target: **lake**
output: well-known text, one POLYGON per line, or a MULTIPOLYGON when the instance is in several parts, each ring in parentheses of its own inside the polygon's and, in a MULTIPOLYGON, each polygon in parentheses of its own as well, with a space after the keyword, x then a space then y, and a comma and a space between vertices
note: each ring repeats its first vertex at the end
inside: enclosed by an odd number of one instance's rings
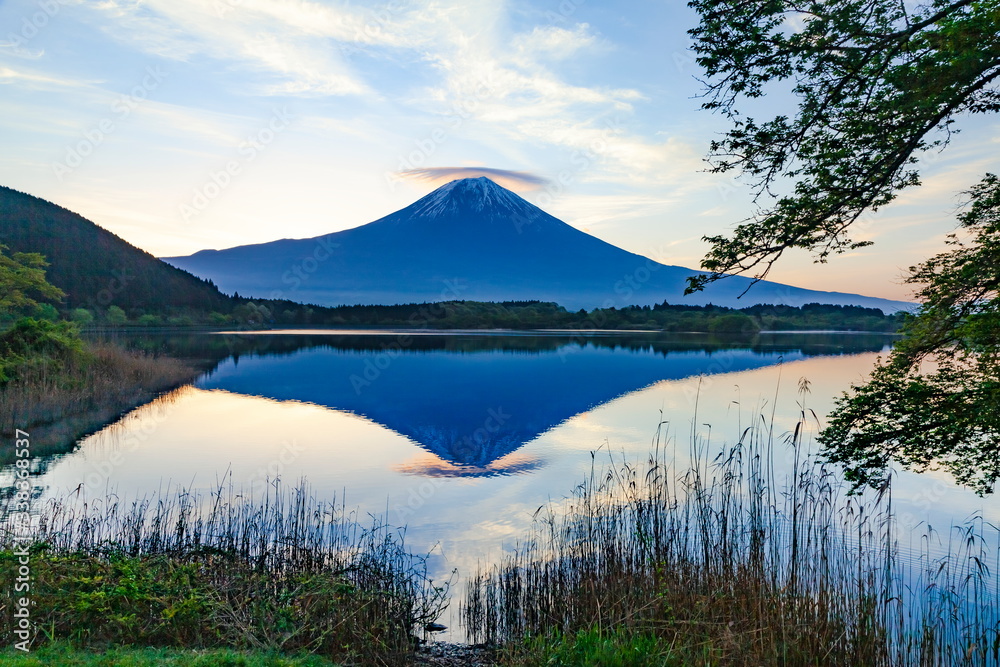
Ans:
MULTIPOLYGON (((260 494, 277 479, 288 487, 305 478, 318 498, 335 498, 364 515, 386 515, 391 523, 406 527, 407 545, 417 552, 432 552, 431 569, 441 579, 457 567, 460 580, 522 539, 535 511, 547 501, 564 497, 591 472, 612 460, 645 461, 662 421, 678 467, 686 465, 692 432, 722 446, 736 441, 748 422, 773 415, 778 432, 792 431, 804 411, 822 422, 837 395, 865 376, 893 338, 866 334, 763 334, 750 338, 627 332, 488 332, 442 333, 386 331, 349 332, 312 330, 127 336, 127 345, 182 355, 206 369, 196 381, 135 410, 80 441, 67 453, 35 462, 36 496, 41 500, 72 495, 84 500, 114 493, 125 499, 184 489, 208 491, 229 483, 248 494, 260 494)), ((1000 523, 998 504, 957 486, 944 473, 898 473, 892 491, 903 544, 926 522, 940 530, 977 514, 1000 523)), ((778 472, 791 465, 791 452, 777 452, 778 472)), ((12 468, 2 470, 4 487, 11 484, 12 468)), ((454 603, 447 625, 458 626, 454 603)))

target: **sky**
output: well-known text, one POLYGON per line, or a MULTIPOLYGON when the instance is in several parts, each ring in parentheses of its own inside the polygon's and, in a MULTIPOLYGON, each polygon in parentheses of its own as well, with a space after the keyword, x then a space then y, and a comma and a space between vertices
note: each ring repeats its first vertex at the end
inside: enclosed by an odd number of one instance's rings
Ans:
MULTIPOLYGON (((725 119, 700 109, 702 86, 686 32, 698 19, 680 0, 454 0, 389 0, 369 3, 326 0, 0 0, 0 184, 33 194, 75 211, 156 256, 186 255, 199 250, 322 235, 368 223, 414 202, 453 174, 516 172, 502 183, 566 222, 615 245, 668 264, 697 267, 707 248, 702 236, 724 233, 753 212, 751 190, 735 178, 706 172, 708 143, 727 128, 725 119)), ((853 234, 876 243, 817 266, 805 252, 784 257, 768 278, 802 287, 905 299, 912 289, 901 281, 908 267, 939 251, 954 226, 959 192, 1000 167, 1000 121, 985 117, 960 120, 950 147, 925 157, 921 170, 924 186, 909 190, 853 234)), ((794 100, 775 100, 772 107, 791 111, 794 100)))

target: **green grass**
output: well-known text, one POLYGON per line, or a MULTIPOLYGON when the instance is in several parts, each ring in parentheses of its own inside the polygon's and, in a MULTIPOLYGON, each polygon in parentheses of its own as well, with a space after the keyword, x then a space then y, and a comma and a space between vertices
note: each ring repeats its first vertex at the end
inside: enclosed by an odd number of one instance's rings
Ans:
POLYGON ((261 651, 247 652, 215 649, 201 650, 120 647, 103 650, 88 650, 79 648, 67 642, 55 642, 26 653, 11 648, 0 652, 0 665, 7 667, 332 667, 336 664, 317 655, 286 655, 278 653, 261 651))
MULTIPOLYGON (((365 633, 347 633, 340 629, 349 624, 364 624, 372 646, 384 635, 390 635, 381 612, 396 601, 389 593, 362 590, 334 572, 294 572, 282 576, 223 553, 136 556, 114 553, 107 556, 81 553, 50 555, 40 552, 32 555, 33 599, 41 632, 92 645, 126 645, 134 641, 153 646, 259 646, 336 651, 329 640, 360 639, 365 633)), ((13 581, 17 559, 9 551, 0 553, 0 572, 3 579, 13 581)))
MULTIPOLYGON (((349 664, 378 665, 410 664, 415 646, 413 637, 446 606, 448 584, 436 585, 427 578, 426 559, 406 552, 399 532, 374 517, 372 526, 361 526, 340 506, 314 499, 303 485, 287 492, 275 482, 263 497, 255 500, 222 486, 209 497, 184 492, 124 505, 113 496, 81 503, 71 498, 39 506, 41 521, 30 553, 33 647, 62 642, 93 650, 132 645, 162 648, 267 651, 283 655, 309 653, 349 664)), ((14 581, 20 563, 0 526, 0 581, 14 581)), ((12 586, 0 591, 0 609, 13 609, 15 595, 12 586)), ((9 621, 0 626, 0 642, 8 646, 17 641, 9 621)))
POLYGON ((528 667, 590 667, 598 665, 602 667, 683 667, 690 664, 669 645, 662 642, 656 636, 642 633, 634 634, 617 630, 605 632, 595 629, 578 631, 575 635, 563 636, 556 633, 527 640, 523 646, 508 650, 503 663, 521 665, 528 667))

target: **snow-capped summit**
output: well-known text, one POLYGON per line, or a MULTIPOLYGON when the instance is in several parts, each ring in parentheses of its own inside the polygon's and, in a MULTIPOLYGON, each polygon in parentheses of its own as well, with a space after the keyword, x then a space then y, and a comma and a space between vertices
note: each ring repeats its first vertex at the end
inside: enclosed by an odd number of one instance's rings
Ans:
POLYGON ((532 215, 539 209, 512 192, 500 186, 487 177, 479 177, 454 180, 440 187, 405 209, 413 216, 426 217, 433 217, 451 213, 488 212, 493 216, 516 213, 532 215))
POLYGON ((286 299, 323 305, 408 303, 462 299, 485 301, 530 300, 554 301, 570 309, 653 304, 661 302, 745 306, 761 303, 800 305, 811 302, 860 305, 894 311, 909 304, 849 294, 812 291, 765 281, 756 284, 742 299, 736 300, 749 284, 748 278, 735 277, 713 284, 705 291, 685 298, 686 278, 696 271, 662 264, 619 248, 566 224, 486 177, 451 181, 405 208, 366 225, 310 239, 284 240, 220 250, 205 250, 186 257, 165 258, 168 263, 215 282, 222 290, 248 296, 286 299))
POLYGON ((429 222, 438 227, 497 224, 521 229, 546 215, 542 210, 486 177, 479 177, 454 180, 442 186, 405 208, 373 224, 378 224, 385 220, 406 221, 410 224, 425 225, 429 222))

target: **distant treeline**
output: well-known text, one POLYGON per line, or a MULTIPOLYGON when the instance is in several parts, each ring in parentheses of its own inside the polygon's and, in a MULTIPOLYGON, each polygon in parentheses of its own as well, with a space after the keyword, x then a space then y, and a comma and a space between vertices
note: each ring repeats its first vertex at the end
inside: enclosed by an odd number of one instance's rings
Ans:
POLYGON ((284 301, 244 299, 236 295, 231 311, 165 317, 147 314, 122 321, 123 313, 115 313, 113 318, 98 318, 98 322, 149 325, 165 324, 182 325, 203 323, 255 327, 284 326, 395 327, 446 329, 646 329, 676 332, 746 333, 780 330, 826 330, 896 332, 906 314, 886 316, 880 309, 851 306, 808 304, 801 307, 778 305, 757 305, 741 309, 716 306, 673 305, 665 302, 657 305, 570 311, 555 303, 535 301, 486 302, 460 301, 385 306, 369 305, 326 307, 284 301))
POLYGON ((250 299, 236 295, 212 310, 176 307, 124 309, 114 304, 106 308, 57 308, 50 304, 41 304, 32 315, 53 321, 61 317, 71 320, 84 327, 99 326, 127 327, 198 326, 262 329, 280 326, 331 327, 396 327, 442 329, 564 329, 661 330, 671 332, 748 333, 762 331, 795 331, 816 330, 896 332, 907 314, 886 315, 877 308, 813 304, 796 307, 781 305, 757 305, 741 309, 718 306, 692 306, 663 303, 657 305, 572 311, 552 302, 528 301, 491 302, 459 301, 384 306, 370 305, 328 307, 301 304, 284 300, 250 299))
POLYGON ((390 306, 345 306, 316 310, 313 314, 314 323, 350 326, 402 326, 428 328, 591 329, 651 329, 678 332, 748 333, 764 330, 832 330, 896 332, 905 314, 887 316, 880 309, 851 306, 808 304, 801 307, 760 305, 739 309, 710 305, 704 306, 673 305, 666 302, 657 305, 570 311, 555 303, 534 301, 488 302, 452 301, 443 303, 390 306))

